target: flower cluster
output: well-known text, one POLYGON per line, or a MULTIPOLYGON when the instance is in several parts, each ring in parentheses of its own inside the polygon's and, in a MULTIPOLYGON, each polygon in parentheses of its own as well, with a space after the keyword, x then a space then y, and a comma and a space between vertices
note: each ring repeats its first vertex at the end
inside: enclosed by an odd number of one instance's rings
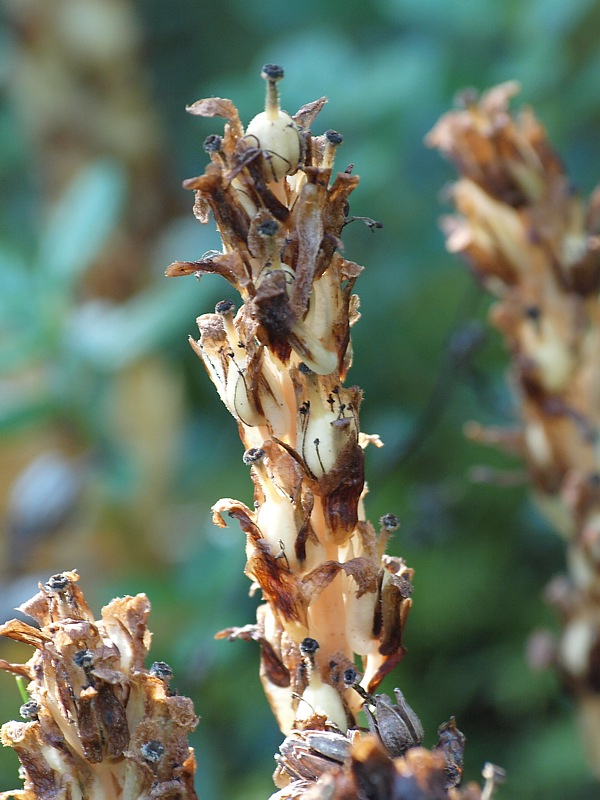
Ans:
POLYGON ((146 624, 150 608, 146 595, 113 599, 102 611, 101 620, 95 620, 77 583, 78 573, 71 571, 54 575, 40 588, 40 592, 18 609, 35 620, 39 628, 16 619, 0 626, 0 635, 35 647, 35 655, 25 664, 0 663, 1 668, 30 681, 27 690, 29 698, 20 709, 24 720, 5 723, 0 732, 1 744, 12 747, 19 756, 25 781, 24 789, 0 794, 0 798, 20 797, 24 800, 52 800, 62 798, 93 800, 157 798, 164 800, 196 800, 193 782, 196 761, 186 739, 198 722, 191 700, 168 689, 173 672, 165 662, 155 662, 148 671, 143 664, 152 638, 146 624))
POLYGON ((254 508, 227 497, 214 506, 214 522, 223 528, 226 516, 236 518, 246 536, 246 573, 264 597, 256 624, 222 632, 222 636, 252 639, 261 644, 261 679, 281 729, 287 734, 302 719, 321 712, 344 732, 354 721, 363 701, 358 693, 344 683, 343 672, 361 657, 362 686, 371 693, 403 656, 402 636, 411 601, 413 573, 401 559, 384 556, 385 543, 398 522, 390 515, 384 518, 378 533, 364 517, 361 502, 364 489, 363 448, 372 438, 359 433, 360 389, 343 385, 352 359, 350 328, 358 317, 358 300, 351 290, 362 268, 341 256, 341 232, 348 219, 348 197, 359 181, 349 170, 333 176, 333 159, 343 137, 335 130, 316 137, 308 130, 325 101, 323 97, 292 116, 280 110, 277 83, 284 73, 277 65, 266 65, 262 73, 267 85, 266 108, 244 130, 232 102, 217 98, 198 101, 187 109, 192 114, 227 118, 224 135, 210 135, 204 145, 211 158, 204 174, 183 184, 196 192, 195 215, 204 222, 212 210, 223 242, 223 250, 196 262, 175 262, 166 274, 217 273, 225 277, 243 299, 239 309, 228 299, 197 320, 201 338, 191 341, 230 413, 236 419, 255 490, 254 508))
POLYGON ((350 167, 334 175, 334 155, 342 142, 342 135, 333 129, 315 137, 309 130, 326 99, 305 105, 293 117, 280 109, 277 82, 284 76, 280 66, 267 64, 261 73, 267 84, 266 107, 244 129, 232 102, 221 98, 202 99, 187 109, 194 115, 226 118, 224 134, 213 134, 204 141, 210 160, 204 174, 183 183, 196 193, 194 213, 204 223, 212 211, 223 243, 222 252, 211 252, 198 261, 172 263, 166 275, 220 274, 239 292, 241 305, 225 299, 197 320, 201 338, 189 340, 237 424, 254 487, 254 507, 227 497, 213 507, 214 523, 225 528, 227 518, 236 518, 246 538, 246 574, 262 595, 255 623, 222 631, 218 637, 257 641, 261 651, 261 680, 278 723, 286 736, 277 759, 275 800, 304 797, 319 800, 438 798, 490 798, 498 775, 483 790, 471 785, 460 791, 464 737, 452 720, 439 728, 440 743, 431 752, 420 747, 424 735, 420 720, 397 689, 396 702, 374 690, 404 656, 403 634, 411 602, 413 572, 401 558, 384 554, 389 537, 400 525, 393 513, 382 516, 377 532, 364 515, 363 449, 370 443, 381 447, 380 437, 359 432, 360 388, 344 385, 352 360, 350 329, 359 317, 353 286, 362 268, 342 257, 341 234, 349 220, 348 198, 358 182, 350 167), (361 733, 356 727, 357 713, 364 707, 371 733, 361 733))
POLYGON ((568 542, 569 579, 554 582, 548 596, 558 609, 563 628, 553 657, 574 694, 579 698, 586 743, 592 751, 590 761, 597 773, 600 760, 600 662, 597 655, 600 638, 600 454, 598 447, 600 427, 600 237, 600 194, 596 191, 586 204, 575 191, 543 129, 529 108, 516 115, 509 110, 509 101, 519 88, 513 81, 492 89, 478 98, 466 94, 463 108, 443 116, 428 136, 428 142, 453 161, 461 175, 450 191, 459 214, 443 220, 449 251, 460 253, 479 280, 498 299, 491 311, 491 321, 503 334, 512 358, 512 375, 518 396, 521 424, 517 431, 486 430, 472 423, 467 432, 477 440, 501 445, 524 458, 539 504, 568 542))

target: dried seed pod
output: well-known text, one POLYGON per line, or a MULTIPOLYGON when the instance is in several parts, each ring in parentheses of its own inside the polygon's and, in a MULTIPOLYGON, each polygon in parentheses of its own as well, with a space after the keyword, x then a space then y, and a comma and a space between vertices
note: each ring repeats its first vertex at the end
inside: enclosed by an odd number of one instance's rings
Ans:
POLYGON ((307 731, 295 731, 286 738, 279 748, 279 755, 275 756, 278 766, 274 778, 276 785, 282 787, 288 784, 290 780, 311 781, 316 781, 324 774, 328 772, 336 765, 343 765, 349 762, 351 743, 350 739, 341 733, 330 731, 311 732, 307 731))
POLYGON ((453 717, 447 722, 442 724, 438 729, 439 742, 437 747, 443 754, 446 761, 446 788, 454 788, 462 783, 464 751, 466 738, 464 734, 457 728, 455 718, 453 717))
POLYGON ((396 705, 386 694, 377 694, 372 698, 373 712, 369 707, 369 700, 365 706, 364 710, 368 720, 370 730, 377 735, 389 754, 394 757, 403 755, 409 748, 419 746, 423 740, 424 734, 422 725, 418 717, 406 701, 400 689, 396 688, 394 692, 396 699, 396 705))

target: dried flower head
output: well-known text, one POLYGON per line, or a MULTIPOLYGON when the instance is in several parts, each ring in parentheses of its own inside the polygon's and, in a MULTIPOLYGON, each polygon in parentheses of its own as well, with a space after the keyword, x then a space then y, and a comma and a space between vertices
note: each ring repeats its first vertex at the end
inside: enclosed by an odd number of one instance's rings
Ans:
POLYGON ((502 446, 523 457, 540 506, 569 543, 568 560, 570 577, 565 591, 552 593, 564 628, 554 656, 569 687, 578 699, 591 766, 600 775, 600 660, 597 655, 600 638, 600 453, 598 446, 600 427, 600 238, 600 194, 597 189, 586 204, 574 190, 560 160, 530 108, 514 114, 508 102, 520 89, 514 81, 493 88, 478 98, 469 94, 464 107, 443 116, 428 136, 428 143, 453 160, 461 176, 450 191, 458 214, 443 221, 449 251, 461 253, 478 279, 498 298, 491 312, 491 322, 502 332, 512 359, 512 372, 520 409, 520 428, 516 431, 487 430, 472 422, 466 430, 473 439, 502 446))
POLYGON ((504 773, 498 768, 487 764, 484 772, 485 784, 483 789, 471 782, 460 790, 457 782, 449 779, 447 757, 442 745, 431 751, 418 746, 408 750, 404 756, 391 759, 376 736, 356 733, 345 738, 338 733, 323 732, 317 733, 300 731, 292 734, 281 746, 275 780, 280 789, 269 800, 391 800, 491 800, 497 785, 503 781, 504 773))
POLYGON ((31 698, 19 710, 24 720, 4 723, 0 735, 3 745, 13 747, 21 762, 26 785, 22 792, 2 793, 1 798, 19 796, 26 800, 52 800, 62 798, 89 800, 118 797, 128 800, 147 798, 196 799, 193 783, 195 760, 186 738, 198 722, 190 699, 170 693, 165 676, 165 662, 156 662, 149 671, 144 666, 152 636, 146 627, 150 606, 145 595, 115 599, 102 609, 101 620, 95 620, 78 585, 78 573, 71 571, 52 576, 34 597, 17 609, 35 620, 39 628, 16 619, 0 626, 0 634, 35 647, 34 656, 25 664, 0 663, 1 668, 30 680, 27 690, 31 698))
POLYGON ((214 312, 197 318, 201 337, 190 341, 238 426, 255 492, 254 508, 227 497, 213 506, 215 524, 224 528, 226 517, 237 519, 246 537, 247 575, 264 596, 256 624, 221 632, 222 637, 252 639, 261 644, 261 680, 282 730, 287 733, 315 715, 323 715, 342 732, 352 725, 363 699, 344 685, 343 672, 358 656, 362 659, 364 688, 371 692, 404 655, 402 636, 411 601, 413 573, 400 558, 382 560, 383 549, 393 526, 385 525, 379 535, 363 515, 361 499, 364 490, 363 447, 378 437, 360 437, 358 415, 362 393, 358 388, 343 385, 351 362, 350 327, 358 318, 358 300, 351 290, 362 268, 344 258, 340 252, 342 230, 347 222, 348 198, 359 182, 350 170, 334 175, 332 162, 343 137, 336 130, 314 137, 309 130, 326 99, 320 98, 291 116, 280 109, 278 85, 284 73, 280 66, 269 64, 261 71, 267 88, 265 109, 244 129, 232 101, 218 98, 200 100, 187 109, 191 114, 227 119, 223 134, 210 136, 204 146, 211 159, 204 174, 183 184, 196 192, 195 215, 205 223, 211 210, 223 241, 223 250, 196 262, 175 262, 166 274, 217 273, 226 278, 242 298, 238 310, 230 300, 219 303, 214 312))

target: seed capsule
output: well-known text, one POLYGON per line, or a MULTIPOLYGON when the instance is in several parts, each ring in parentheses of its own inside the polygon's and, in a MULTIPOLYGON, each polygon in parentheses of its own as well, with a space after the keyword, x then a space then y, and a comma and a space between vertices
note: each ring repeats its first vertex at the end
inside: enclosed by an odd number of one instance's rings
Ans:
POLYGON ((402 756, 407 749, 420 745, 424 736, 423 727, 418 717, 406 701, 401 691, 397 687, 394 691, 397 703, 396 706, 386 694, 378 694, 373 697, 374 714, 365 703, 364 709, 371 731, 377 735, 392 757, 402 756))
POLYGON ((285 176, 294 174, 298 167, 301 154, 301 142, 298 128, 290 115, 279 108, 279 96, 276 84, 283 76, 283 69, 277 65, 264 65, 261 75, 267 82, 265 110, 254 117, 246 129, 246 138, 257 140, 255 145, 263 151, 263 161, 268 180, 279 181, 285 176))

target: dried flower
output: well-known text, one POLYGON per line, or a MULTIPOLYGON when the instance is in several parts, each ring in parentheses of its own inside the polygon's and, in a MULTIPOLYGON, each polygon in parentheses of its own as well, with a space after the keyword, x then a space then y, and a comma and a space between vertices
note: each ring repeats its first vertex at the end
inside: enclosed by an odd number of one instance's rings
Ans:
MULTIPOLYGON (((190 342, 237 424, 254 488, 254 508, 227 497, 213 506, 213 522, 225 528, 225 517, 237 519, 246 537, 246 574, 263 595, 256 623, 220 631, 218 638, 253 640, 261 646, 261 681, 285 739, 280 748, 274 780, 279 789, 272 799, 389 800, 440 798, 459 800, 464 737, 452 722, 440 729, 440 742, 433 752, 419 747, 424 735, 419 718, 396 689, 397 705, 374 690, 404 656, 403 633, 411 604, 413 572, 400 557, 385 556, 384 549, 400 522, 393 513, 382 516, 378 533, 364 516, 363 447, 383 445, 378 436, 359 432, 360 389, 343 385, 352 361, 350 328, 358 319, 358 299, 351 291, 362 268, 340 255, 341 233, 348 220, 348 197, 359 181, 349 170, 333 176, 333 161, 343 136, 334 130, 314 137, 309 130, 325 100, 317 100, 291 116, 280 110, 277 83, 284 75, 280 66, 266 64, 261 75, 267 82, 266 108, 244 129, 232 101, 219 98, 201 100, 187 108, 193 115, 226 117, 225 134, 210 136, 205 146, 211 161, 204 174, 183 184, 196 192, 194 213, 204 223, 212 210, 224 248, 196 262, 175 262, 166 275, 217 273, 226 278, 242 298, 238 311, 231 299, 218 302, 214 312, 197 318, 201 338, 190 342), (364 704, 375 736, 356 730, 356 714, 364 704)), ((471 786, 463 797, 480 800, 479 790, 471 786)), ((379 224, 364 218, 372 230, 379 224)))
POLYGON ((146 625, 150 607, 145 595, 115 599, 102 610, 101 620, 95 620, 77 583, 78 573, 71 571, 52 576, 34 597, 18 609, 38 622, 39 629, 17 619, 0 626, 0 634, 35 647, 35 654, 25 665, 0 662, 2 669, 30 679, 27 689, 31 699, 19 709, 25 721, 4 723, 0 735, 3 744, 17 751, 26 781, 24 791, 1 793, 0 798, 18 796, 26 800, 50 800, 69 797, 85 800, 118 797, 128 800, 159 798, 196 799, 193 783, 195 760, 186 738, 198 722, 190 699, 170 693, 161 673, 167 665, 157 661, 149 671, 144 667, 151 636, 146 625))
POLYGON ((465 107, 443 116, 426 139, 454 162, 461 176, 451 191, 458 214, 443 221, 449 251, 460 253, 478 278, 498 299, 491 312, 491 321, 502 332, 512 359, 512 373, 520 406, 521 425, 519 431, 486 430, 472 422, 466 430, 473 439, 500 445, 524 458, 538 502, 555 526, 568 540, 569 582, 556 604, 563 627, 555 658, 569 687, 577 698, 591 766, 600 775, 600 661, 597 654, 600 637, 600 464, 598 446, 600 417, 600 304, 597 293, 600 286, 600 194, 596 190, 587 204, 575 193, 559 159, 549 143, 544 130, 529 108, 516 115, 509 110, 509 101, 519 88, 513 81, 491 89, 479 98, 468 96, 465 107))
POLYGON ((403 656, 402 634, 411 602, 412 572, 401 559, 381 559, 391 526, 377 533, 363 515, 361 500, 364 488, 363 448, 370 438, 359 438, 360 389, 343 385, 351 363, 350 326, 358 319, 358 300, 351 290, 362 268, 342 257, 339 251, 349 196, 359 182, 349 171, 333 176, 333 159, 343 137, 334 131, 314 137, 309 129, 326 99, 307 104, 291 117, 280 109, 277 85, 284 71, 276 65, 266 65, 261 73, 267 84, 266 108, 244 130, 232 101, 216 98, 198 101, 187 109, 195 115, 226 117, 224 135, 210 137, 210 162, 204 174, 183 184, 196 192, 195 215, 204 222, 212 210, 223 241, 223 251, 196 262, 175 262, 166 274, 219 273, 229 281, 244 301, 237 311, 231 301, 220 302, 213 313, 199 317, 200 340, 191 342, 231 414, 236 419, 255 490, 254 509, 227 497, 213 507, 214 523, 224 528, 226 516, 236 518, 246 536, 246 573, 264 597, 256 625, 223 631, 221 637, 252 639, 261 643, 261 677, 267 696, 285 734, 314 714, 322 714, 344 732, 353 723, 363 700, 340 677, 358 654, 364 667, 363 685, 370 693, 403 656), (317 644, 311 654, 306 648, 308 640, 317 644))

